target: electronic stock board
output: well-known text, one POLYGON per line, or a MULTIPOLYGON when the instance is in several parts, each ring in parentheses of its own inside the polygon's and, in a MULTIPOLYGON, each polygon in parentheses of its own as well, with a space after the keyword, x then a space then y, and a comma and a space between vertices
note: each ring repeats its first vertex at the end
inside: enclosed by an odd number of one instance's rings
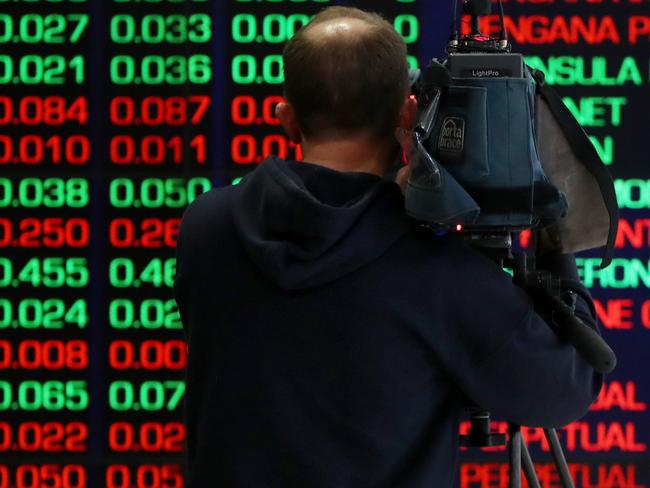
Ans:
MULTIPOLYGON (((0 0, 0 488, 105 486, 116 487, 183 487, 183 374, 187 353, 171 288, 175 272, 174 249, 183 208, 209 188, 234 184, 269 154, 300 160, 301 149, 286 139, 273 112, 282 92, 282 45, 321 8, 331 4, 349 4, 382 12, 406 39, 411 67, 422 66, 433 56, 442 56, 449 33, 451 2, 416 0, 339 2, 320 0, 193 1, 183 0, 0 0)), ((614 176, 622 215, 616 258, 608 269, 599 271, 597 254, 587 253, 577 259, 582 278, 592 290, 604 335, 617 351, 620 362, 588 416, 560 432, 578 487, 639 487, 650 484, 650 421, 647 414, 650 388, 646 349, 650 335, 650 179, 649 158, 650 4, 639 0, 504 0, 508 30, 516 50, 526 54, 529 65, 542 69, 583 125, 614 176)), ((459 484, 464 487, 506 486, 506 454, 502 452, 462 452, 459 484)), ((534 450, 543 487, 559 486, 538 430, 524 430, 534 450)), ((484 33, 497 33, 498 16, 483 18, 484 33)))

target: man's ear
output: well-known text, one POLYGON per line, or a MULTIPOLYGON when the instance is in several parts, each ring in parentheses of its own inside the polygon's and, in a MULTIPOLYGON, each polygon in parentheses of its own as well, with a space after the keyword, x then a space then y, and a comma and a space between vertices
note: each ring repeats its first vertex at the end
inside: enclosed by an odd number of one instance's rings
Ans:
POLYGON ((294 109, 289 103, 281 102, 275 107, 275 116, 279 119, 282 126, 287 135, 292 142, 299 144, 302 142, 302 135, 294 109))
POLYGON ((416 123, 418 106, 417 105, 417 101, 414 96, 409 96, 404 102, 399 112, 398 125, 395 131, 395 137, 404 153, 408 153, 410 149, 412 141, 412 134, 411 132, 416 123))
POLYGON ((411 95, 405 99, 400 110, 398 122, 398 127, 407 131, 411 131, 416 123, 418 106, 415 96, 411 95))

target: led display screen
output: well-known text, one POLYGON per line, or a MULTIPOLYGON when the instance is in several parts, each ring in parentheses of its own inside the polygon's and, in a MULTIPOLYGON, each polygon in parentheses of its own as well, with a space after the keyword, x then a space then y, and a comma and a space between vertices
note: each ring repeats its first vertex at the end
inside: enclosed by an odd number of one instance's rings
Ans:
MULTIPOLYGON (((451 2, 409 0, 340 2, 321 0, 105 0, 0 0, 0 488, 105 486, 114 488, 183 486, 185 429, 182 422, 187 352, 171 288, 175 273, 174 251, 183 209, 208 189, 235 184, 269 154, 301 160, 301 149, 286 138, 273 111, 282 98, 282 50, 284 43, 326 5, 343 4, 381 12, 403 36, 409 48, 409 64, 415 69, 443 55, 451 24, 451 2)), ((622 216, 613 265, 600 271, 598 252, 584 253, 577 258, 581 276, 594 295, 603 333, 619 355, 619 365, 586 418, 559 431, 578 487, 639 487, 650 484, 648 463, 650 378, 645 365, 650 330, 650 172, 649 165, 650 4, 641 0, 504 0, 507 27, 516 52, 524 52, 529 66, 542 70, 583 126, 614 177, 622 216)), ((462 487, 507 486, 506 452, 490 452, 463 451, 458 481, 462 487)), ((560 486, 539 430, 523 429, 537 460, 542 486, 560 486)), ((495 35, 500 31, 497 14, 482 19, 482 32, 495 35)))

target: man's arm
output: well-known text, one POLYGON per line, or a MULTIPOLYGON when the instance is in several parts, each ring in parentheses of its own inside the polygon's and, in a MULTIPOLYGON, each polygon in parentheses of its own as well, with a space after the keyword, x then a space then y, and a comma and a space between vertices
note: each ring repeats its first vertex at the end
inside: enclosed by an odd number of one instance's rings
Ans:
MULTIPOLYGON (((446 362, 463 393, 478 405, 498 416, 523 425, 551 427, 566 425, 584 415, 600 390, 603 378, 577 352, 573 345, 562 338, 535 308, 535 304, 526 292, 512 283, 511 278, 485 257, 473 254, 463 267, 468 274, 462 294, 456 294, 455 319, 460 350, 456 350, 455 357, 447 356, 446 362)), ((557 260, 539 263, 555 274, 559 273, 564 286, 570 286, 577 295, 576 314, 586 323, 596 328, 593 305, 588 292, 578 280, 574 257, 565 255, 557 260)))

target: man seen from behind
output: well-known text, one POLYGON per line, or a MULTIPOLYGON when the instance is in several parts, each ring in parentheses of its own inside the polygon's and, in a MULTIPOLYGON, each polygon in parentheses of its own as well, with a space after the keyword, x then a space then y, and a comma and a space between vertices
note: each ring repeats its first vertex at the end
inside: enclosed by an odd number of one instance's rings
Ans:
MULTIPOLYGON (((288 42, 284 51, 286 102, 276 107, 278 116, 289 138, 302 145, 305 163, 270 157, 238 185, 211 191, 197 199, 185 213, 179 240, 175 293, 189 344, 186 409, 189 487, 250 488, 427 488, 452 486, 457 467, 459 421, 468 400, 487 409, 499 418, 529 426, 562 426, 584 415, 603 381, 536 311, 533 302, 494 262, 469 247, 456 235, 437 236, 406 217, 400 186, 385 176, 402 155, 398 137, 413 128, 417 106, 409 96, 405 43, 390 24, 377 15, 350 8, 326 8, 288 42)), ((537 263, 562 277, 563 286, 577 293, 576 315, 595 327, 593 303, 577 276, 574 257, 550 253, 537 263)))

